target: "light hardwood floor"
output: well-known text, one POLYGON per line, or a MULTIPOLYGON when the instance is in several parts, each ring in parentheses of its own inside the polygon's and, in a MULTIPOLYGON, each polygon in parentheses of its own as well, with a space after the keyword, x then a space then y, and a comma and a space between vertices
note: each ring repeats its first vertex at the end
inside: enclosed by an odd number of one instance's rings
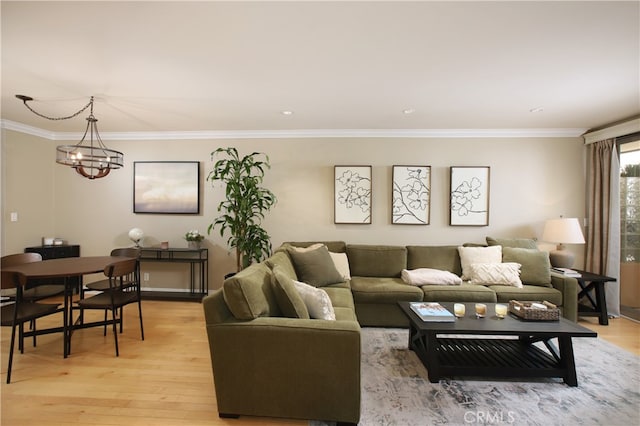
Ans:
MULTIPOLYGON (((307 425, 306 421, 260 418, 219 419, 217 412, 202 306, 192 302, 143 301, 143 311, 145 330, 145 341, 141 341, 135 305, 125 309, 125 332, 119 336, 120 357, 115 357, 113 337, 109 332, 105 338, 100 328, 77 330, 72 337, 72 353, 69 358, 63 360, 61 335, 40 336, 36 349, 27 341, 25 354, 15 354, 11 385, 6 384, 7 357, 11 330, 3 326, 1 339, 2 371, 0 422, 3 426, 44 424, 51 425, 215 425, 243 426, 248 425, 307 425)), ((609 326, 598 326, 595 317, 579 322, 597 331, 600 337, 640 355, 640 324, 623 318, 611 320, 609 326)), ((45 327, 54 318, 38 321, 38 327, 45 327)))

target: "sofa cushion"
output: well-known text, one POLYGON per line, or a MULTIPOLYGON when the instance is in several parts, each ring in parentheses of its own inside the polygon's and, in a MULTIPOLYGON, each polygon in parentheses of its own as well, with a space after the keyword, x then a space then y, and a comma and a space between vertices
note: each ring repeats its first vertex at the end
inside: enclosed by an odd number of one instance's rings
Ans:
POLYGON ((389 303, 394 304, 399 301, 422 301, 423 294, 421 289, 417 287, 407 285, 399 278, 379 278, 354 276, 351 281, 351 286, 353 297, 355 303, 389 303))
POLYGON ((293 281, 294 285, 307 308, 310 317, 315 319, 334 320, 336 319, 334 310, 330 299, 326 291, 320 288, 315 287, 299 281, 293 281))
POLYGON ((321 288, 329 295, 334 309, 338 307, 354 309, 354 305, 353 296, 350 288, 345 288, 334 286, 326 286, 321 288))
POLYGON ((488 287, 464 283, 459 286, 448 286, 426 285, 421 287, 424 294, 423 299, 429 302, 467 302, 496 303, 496 293, 488 287))
POLYGON ((407 260, 407 252, 405 247, 401 246, 377 245, 347 245, 347 253, 352 277, 375 277, 400 278, 402 270, 406 268, 407 260))
POLYGON ((470 284, 483 285, 508 285, 520 288, 522 288, 522 283, 520 277, 520 269, 521 265, 517 263, 509 262, 507 263, 475 263, 470 265, 471 276, 470 277, 470 284))
POLYGON ((350 321, 357 322, 358 320, 355 310, 351 308, 339 307, 334 307, 334 309, 336 320, 341 321, 350 321))
POLYGON ((460 257, 462 269, 462 280, 470 280, 470 265, 476 263, 502 263, 502 246, 480 247, 469 247, 459 246, 458 250, 460 257))
POLYGON ((406 269, 401 272, 401 277, 404 282, 410 285, 420 286, 429 284, 436 285, 458 285, 462 284, 461 278, 450 272, 436 269, 426 268, 417 268, 419 269, 408 270, 406 269))
POLYGON ((298 280, 293 264, 289 255, 286 251, 282 250, 281 251, 277 251, 271 256, 264 261, 272 270, 277 266, 281 266, 281 273, 285 274, 290 278, 294 280, 298 280))
POLYGON ((306 283, 315 287, 319 287, 344 281, 341 275, 337 270, 326 246, 322 245, 314 250, 301 252, 293 249, 288 250, 299 281, 306 283))
POLYGON ((287 274, 283 272, 283 267, 277 264, 272 271, 272 284, 274 288, 274 293, 280 309, 283 315, 290 318, 300 318, 309 319, 310 317, 308 310, 304 301, 297 290, 293 280, 287 274))
POLYGON ((271 270, 263 263, 254 264, 231 277, 225 280, 223 284, 223 295, 226 303, 235 318, 242 320, 249 320, 264 316, 274 316, 280 313, 275 296, 273 292, 271 280, 271 270))
POLYGON ((495 246, 499 245, 503 247, 519 248, 534 249, 538 249, 537 245, 535 240, 531 239, 523 238, 498 238, 486 237, 487 244, 490 246, 495 246))
POLYGON ((459 254, 457 246, 407 246, 407 269, 428 268, 449 271, 459 276, 462 276, 462 271, 459 254))
POLYGON ((488 287, 496 293, 497 302, 506 303, 510 300, 527 301, 547 301, 559 306, 563 306, 562 294, 558 289, 533 285, 525 285, 521 288, 517 288, 510 286, 495 285, 488 287))
POLYGON ((548 252, 539 250, 519 248, 513 248, 505 247, 503 250, 503 262, 513 262, 521 264, 521 273, 520 277, 523 284, 535 285, 548 287, 552 287, 551 282, 551 277, 549 256, 548 252))

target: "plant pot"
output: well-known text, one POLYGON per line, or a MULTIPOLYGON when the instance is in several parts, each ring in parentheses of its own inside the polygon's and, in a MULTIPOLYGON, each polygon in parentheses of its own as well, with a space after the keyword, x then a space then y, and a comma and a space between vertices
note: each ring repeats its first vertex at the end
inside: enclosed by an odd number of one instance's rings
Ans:
POLYGON ((201 242, 199 241, 188 241, 188 248, 191 249, 200 249, 201 247, 201 242))

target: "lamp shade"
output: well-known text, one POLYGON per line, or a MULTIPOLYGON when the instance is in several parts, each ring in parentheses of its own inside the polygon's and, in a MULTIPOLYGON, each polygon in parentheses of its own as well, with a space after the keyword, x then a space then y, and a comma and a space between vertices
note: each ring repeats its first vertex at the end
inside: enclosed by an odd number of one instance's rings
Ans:
POLYGON ((581 244, 585 243, 584 237, 579 222, 577 218, 562 218, 547 220, 544 227, 542 238, 543 241, 558 243, 557 250, 549 252, 551 266, 558 268, 572 268, 575 258, 573 254, 564 248, 563 244, 581 244))
POLYGON ((544 241, 562 244, 584 244, 585 240, 579 222, 577 218, 560 218, 558 219, 551 219, 546 221, 543 232, 542 239, 544 241))

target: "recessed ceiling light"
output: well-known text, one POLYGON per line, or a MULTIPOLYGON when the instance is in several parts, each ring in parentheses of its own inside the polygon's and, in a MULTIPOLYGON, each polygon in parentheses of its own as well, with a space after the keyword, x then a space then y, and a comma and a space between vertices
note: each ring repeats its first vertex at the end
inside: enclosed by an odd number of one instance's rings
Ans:
POLYGON ((406 108, 408 109, 404 109, 403 112, 405 114, 411 114, 415 112, 415 109, 411 108, 406 108))
POLYGON ((293 115, 293 111, 288 110, 284 110, 280 112, 282 113, 280 114, 287 116, 293 115))
POLYGON ((539 113, 544 111, 545 110, 541 107, 536 107, 529 110, 532 113, 539 113))

